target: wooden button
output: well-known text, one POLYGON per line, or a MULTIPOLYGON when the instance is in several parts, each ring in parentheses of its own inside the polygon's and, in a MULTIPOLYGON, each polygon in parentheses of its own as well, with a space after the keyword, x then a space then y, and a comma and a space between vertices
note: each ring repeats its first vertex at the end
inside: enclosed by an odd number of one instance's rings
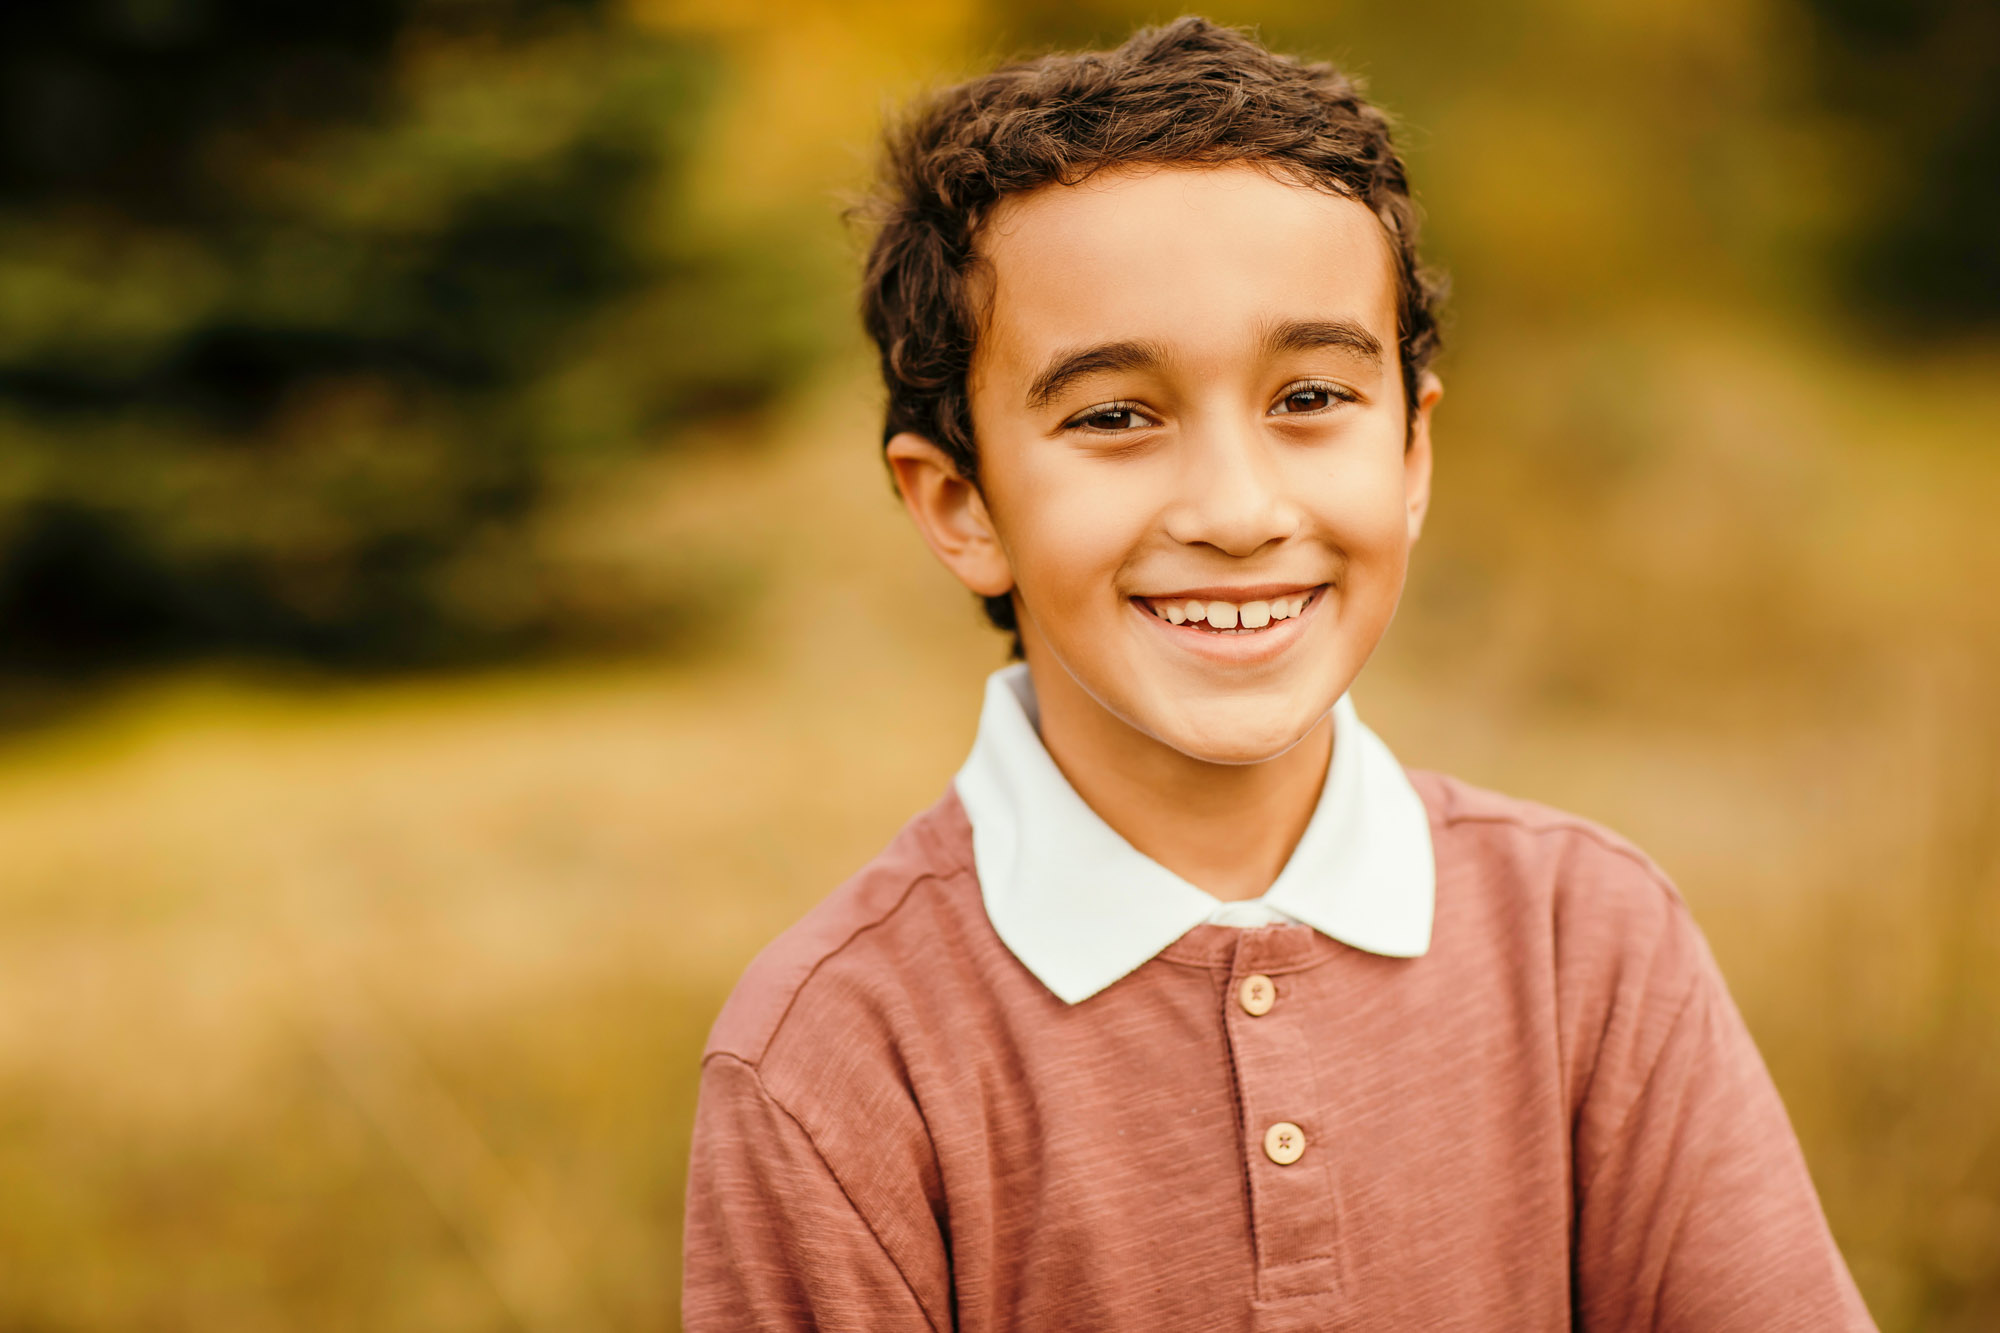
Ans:
POLYGON ((1296 1124, 1281 1121, 1270 1126, 1264 1138, 1264 1151, 1271 1160, 1280 1165, 1289 1165, 1300 1159, 1304 1152, 1305 1142, 1303 1132, 1296 1124))
POLYGON ((1247 1013, 1253 1016, 1261 1016, 1269 1012, 1274 1005, 1276 996, 1275 985, 1267 975, 1253 973, 1241 982, 1238 994, 1240 1006, 1247 1013))

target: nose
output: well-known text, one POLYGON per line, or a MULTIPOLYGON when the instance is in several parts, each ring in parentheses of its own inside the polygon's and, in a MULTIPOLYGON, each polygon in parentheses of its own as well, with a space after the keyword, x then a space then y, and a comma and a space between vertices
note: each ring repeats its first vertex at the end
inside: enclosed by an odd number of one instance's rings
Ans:
POLYGON ((1292 495, 1276 445, 1254 426, 1232 422, 1210 422, 1190 430, 1183 438, 1182 461, 1174 500, 1166 515, 1166 530, 1173 539, 1185 545, 1206 545, 1236 558, 1246 557, 1298 533, 1302 514, 1292 495))

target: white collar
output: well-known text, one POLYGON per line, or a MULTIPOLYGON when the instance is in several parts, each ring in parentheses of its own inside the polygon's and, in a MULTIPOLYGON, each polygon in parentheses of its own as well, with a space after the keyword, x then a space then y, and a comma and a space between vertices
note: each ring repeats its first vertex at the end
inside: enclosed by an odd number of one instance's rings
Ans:
MULTIPOLYGON (((1034 726, 1034 692, 1025 665, 1016 664, 989 677, 975 746, 954 781, 972 828, 975 865, 987 913, 1002 941, 1054 994, 1073 1005, 1136 969, 1197 924, 1227 917, 1219 901, 1136 850, 1084 803, 1048 755, 1034 726)), ((1318 805, 1291 858, 1261 903, 1353 947, 1388 956, 1414 957, 1428 949, 1434 908, 1435 870, 1427 810, 1388 747, 1360 721, 1345 694, 1334 706, 1335 745, 1318 805)))

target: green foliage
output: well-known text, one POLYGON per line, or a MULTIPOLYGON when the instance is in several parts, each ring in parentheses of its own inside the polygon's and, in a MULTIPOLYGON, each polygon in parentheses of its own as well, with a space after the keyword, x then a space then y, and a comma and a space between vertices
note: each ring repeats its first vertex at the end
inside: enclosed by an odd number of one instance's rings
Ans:
POLYGON ((591 5, 390 1, 310 7, 134 0, 121 6, 17 7, 0 17, 0 74, 20 110, 0 175, 0 672, 73 673, 219 652, 289 657, 345 666, 421 665, 643 633, 659 616, 591 594, 537 543, 540 518, 616 459, 672 441, 694 423, 759 408, 816 344, 810 281, 781 234, 724 234, 689 205, 689 171, 718 82, 718 55, 697 42, 643 33, 591 5))
POLYGON ((1814 54, 1819 94, 1848 121, 1866 156, 1850 163, 1850 170, 1868 185, 1860 224, 1850 240, 1844 266, 1851 287, 1877 311, 1892 316, 1902 328, 1923 327, 1948 335, 2000 326, 2000 150, 2000 12, 1983 0, 1805 0, 1815 28, 1814 54))

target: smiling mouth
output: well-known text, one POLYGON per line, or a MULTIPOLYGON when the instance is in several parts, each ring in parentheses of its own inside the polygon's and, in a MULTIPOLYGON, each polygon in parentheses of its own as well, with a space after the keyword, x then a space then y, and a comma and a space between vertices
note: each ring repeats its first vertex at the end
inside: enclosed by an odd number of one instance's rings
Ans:
POLYGON ((1202 633, 1240 635, 1261 633, 1285 620, 1296 618, 1317 600, 1327 585, 1323 585, 1273 598, 1236 602, 1204 598, 1162 598, 1138 597, 1131 599, 1153 616, 1169 624, 1202 633))

